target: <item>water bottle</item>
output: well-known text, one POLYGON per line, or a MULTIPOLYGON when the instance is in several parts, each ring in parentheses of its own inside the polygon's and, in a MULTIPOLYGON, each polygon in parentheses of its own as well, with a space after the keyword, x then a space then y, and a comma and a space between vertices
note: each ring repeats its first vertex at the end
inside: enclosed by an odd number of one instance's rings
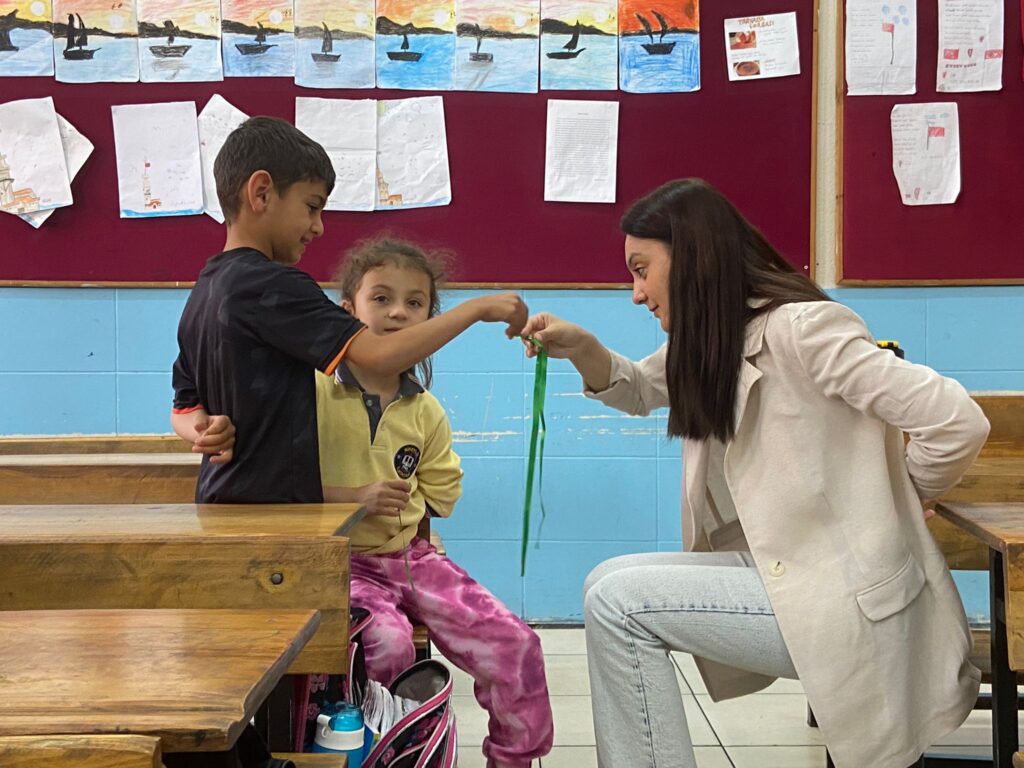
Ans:
POLYGON ((316 753, 346 753, 348 768, 360 768, 363 762, 364 750, 364 725, 361 709, 351 704, 339 704, 335 715, 322 714, 318 715, 315 739, 312 751, 316 753))

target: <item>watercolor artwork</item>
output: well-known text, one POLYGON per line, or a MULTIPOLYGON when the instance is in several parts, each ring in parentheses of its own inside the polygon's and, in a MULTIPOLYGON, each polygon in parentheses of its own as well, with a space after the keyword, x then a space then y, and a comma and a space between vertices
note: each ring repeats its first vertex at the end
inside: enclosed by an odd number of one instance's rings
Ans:
POLYGON ((135 0, 53 0, 53 33, 55 72, 57 81, 78 83, 95 82, 135 82, 139 80, 139 65, 137 45, 137 21, 135 0))
POLYGON ((294 60, 293 8, 291 0, 223 0, 221 7, 221 29, 224 75, 230 77, 294 77, 294 60))
POLYGON ((376 0, 376 61, 377 87, 384 88, 427 90, 451 90, 454 86, 456 36, 454 0, 376 0))
POLYGON ((69 205, 73 202, 62 141, 52 97, 8 102, 0 105, 0 210, 17 215, 47 210, 69 205))
POLYGON ((295 83, 308 88, 373 88, 375 84, 375 51, 374 42, 375 0, 295 0, 295 83))
POLYGON ((538 88, 538 65, 540 8, 539 0, 460 0, 457 6, 456 21, 456 90, 535 93, 538 88))
POLYGON ((542 90, 616 90, 618 86, 617 67, 618 63, 617 8, 615 0, 542 0, 540 50, 540 86, 542 90))
POLYGON ((170 102, 149 104, 117 105, 111 107, 113 123, 121 218, 141 218, 198 214, 204 211, 203 189, 197 116, 195 102, 170 102))
POLYGON ((52 10, 50 0, 0 0, 0 76, 50 76, 54 75, 52 24, 52 10))
POLYGON ((220 0, 137 0, 139 24, 138 54, 142 82, 178 82, 219 81, 223 79, 220 34, 220 0))
POLYGON ((619 66, 620 86, 622 90, 635 93, 689 92, 700 90, 699 0, 673 0, 662 5, 648 1, 619 0, 619 66))

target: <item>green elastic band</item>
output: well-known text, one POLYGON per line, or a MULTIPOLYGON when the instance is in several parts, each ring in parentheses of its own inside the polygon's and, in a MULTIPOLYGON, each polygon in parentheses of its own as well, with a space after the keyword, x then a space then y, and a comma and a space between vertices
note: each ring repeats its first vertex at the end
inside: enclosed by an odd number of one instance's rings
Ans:
POLYGON ((536 469, 538 476, 538 491, 542 516, 542 526, 546 515, 542 494, 543 478, 543 457, 546 426, 543 412, 546 389, 547 367, 548 357, 544 346, 532 337, 526 338, 537 350, 531 425, 531 433, 523 517, 523 528, 521 552, 521 576, 525 576, 525 570, 530 527, 530 516, 533 493, 533 481, 536 469))

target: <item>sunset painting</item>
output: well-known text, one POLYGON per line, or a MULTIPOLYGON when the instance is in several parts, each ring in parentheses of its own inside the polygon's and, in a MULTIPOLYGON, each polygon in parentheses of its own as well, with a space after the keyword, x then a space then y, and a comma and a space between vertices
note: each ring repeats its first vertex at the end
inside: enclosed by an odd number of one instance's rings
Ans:
POLYGON ((614 0, 542 0, 541 15, 540 62, 540 88, 546 90, 615 90, 618 84, 617 73, 617 7, 614 0))
POLYGON ((138 51, 142 82, 222 81, 220 29, 220 0, 138 0, 139 32, 138 51))
POLYGON ((455 0, 440 0, 429 2, 418 0, 376 0, 376 65, 377 87, 382 88, 429 90, 451 90, 454 86, 456 37, 455 0))
POLYGON ((223 0, 221 7, 221 28, 224 74, 229 77, 294 77, 294 65, 293 7, 291 0, 223 0))
POLYGON ((298 85, 313 88, 373 88, 375 84, 374 48, 375 0, 295 0, 295 81, 298 85))
POLYGON ((684 92, 700 90, 699 0, 673 0, 662 5, 651 1, 620 0, 618 9, 619 29, 619 83, 622 90, 637 93, 684 92))
POLYGON ((66 82, 134 82, 139 80, 139 69, 137 45, 137 22, 135 0, 53 0, 53 42, 56 80, 66 82))
POLYGON ((540 9, 539 0, 463 0, 457 5, 456 89, 504 92, 536 92, 538 85, 538 54, 540 9))
POLYGON ((54 49, 51 31, 52 10, 50 0, 0 0, 0 76, 52 76, 54 72, 54 49))

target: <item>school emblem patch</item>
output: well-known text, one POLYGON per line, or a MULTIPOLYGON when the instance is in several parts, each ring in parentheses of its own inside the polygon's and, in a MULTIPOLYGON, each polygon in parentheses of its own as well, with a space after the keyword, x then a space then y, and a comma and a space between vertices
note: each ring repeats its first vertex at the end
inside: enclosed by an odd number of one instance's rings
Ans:
POLYGON ((403 479, 407 479, 412 476, 418 464, 420 457, 420 449, 414 445, 409 444, 402 447, 397 451, 394 457, 394 464, 397 474, 403 479))

